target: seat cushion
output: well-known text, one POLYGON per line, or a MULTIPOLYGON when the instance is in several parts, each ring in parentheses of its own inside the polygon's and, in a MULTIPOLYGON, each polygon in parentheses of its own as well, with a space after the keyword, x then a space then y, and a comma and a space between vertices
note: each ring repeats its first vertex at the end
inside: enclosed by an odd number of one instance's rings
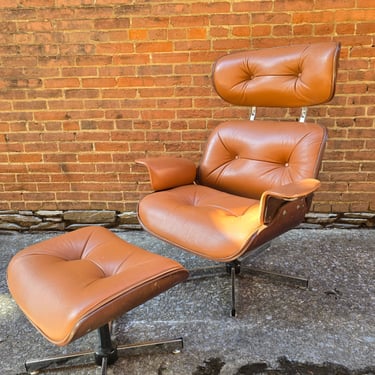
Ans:
POLYGON ((154 193, 143 198, 139 204, 138 211, 139 220, 147 230, 157 236, 189 251, 210 259, 220 261, 229 261, 237 258, 245 249, 246 245, 252 234, 257 232, 261 226, 259 218, 259 201, 233 195, 204 186, 192 184, 154 193))
POLYGON ((8 267, 8 284, 10 291, 16 302, 36 328, 50 341, 57 345, 64 345, 92 330, 100 327, 169 288, 188 277, 188 273, 180 264, 175 261, 147 251, 126 242, 105 228, 97 227, 86 227, 33 245, 21 251, 14 256, 8 267))

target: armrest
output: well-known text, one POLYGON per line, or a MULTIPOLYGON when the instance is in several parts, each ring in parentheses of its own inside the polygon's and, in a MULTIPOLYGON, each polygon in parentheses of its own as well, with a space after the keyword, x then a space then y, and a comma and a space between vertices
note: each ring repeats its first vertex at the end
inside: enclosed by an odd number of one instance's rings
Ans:
POLYGON ((272 188, 272 190, 268 190, 263 193, 260 200, 260 218, 261 222, 266 224, 272 219, 273 215, 285 202, 292 201, 302 198, 306 197, 312 193, 320 187, 320 181, 316 179, 304 179, 297 182, 279 186, 272 188))
POLYGON ((190 160, 185 158, 165 157, 153 157, 155 158, 140 159, 136 160, 136 163, 146 166, 149 172, 151 185, 155 191, 168 189, 174 187, 191 184, 195 181, 196 175, 196 165, 190 160))

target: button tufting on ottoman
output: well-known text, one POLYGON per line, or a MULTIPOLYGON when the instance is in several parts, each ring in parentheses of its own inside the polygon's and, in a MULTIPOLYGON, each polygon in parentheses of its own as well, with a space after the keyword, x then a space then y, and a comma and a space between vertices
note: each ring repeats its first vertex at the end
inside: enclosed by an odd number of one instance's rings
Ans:
MULTIPOLYGON (((102 374, 106 373, 107 365, 115 362, 120 351, 127 351, 129 346, 116 347, 110 338, 109 323, 123 314, 187 278, 188 272, 183 266, 171 259, 150 252, 126 242, 105 228, 99 227, 86 227, 33 245, 17 253, 9 263, 7 277, 9 289, 15 301, 34 326, 51 342, 59 346, 63 346, 95 329, 99 329, 101 345, 97 352, 80 353, 79 356, 85 359, 89 358, 102 367, 102 374)), ((78 355, 73 355, 26 362, 26 371, 33 371, 54 366, 63 358, 65 363, 70 357, 76 361, 78 355)), ((181 347, 182 339, 168 341, 181 347)), ((164 342, 147 344, 161 346, 164 342)))

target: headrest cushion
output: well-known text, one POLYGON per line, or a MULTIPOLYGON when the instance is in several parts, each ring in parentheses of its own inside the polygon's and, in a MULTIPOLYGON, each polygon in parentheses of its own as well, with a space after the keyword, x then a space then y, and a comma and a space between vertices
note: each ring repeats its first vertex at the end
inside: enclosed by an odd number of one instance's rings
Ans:
POLYGON ((279 47, 233 53, 220 58, 216 63, 213 70, 213 83, 218 94, 225 100, 231 104, 249 106, 278 107, 298 107, 321 104, 330 100, 334 96, 338 56, 341 44, 334 42, 319 43, 279 47))

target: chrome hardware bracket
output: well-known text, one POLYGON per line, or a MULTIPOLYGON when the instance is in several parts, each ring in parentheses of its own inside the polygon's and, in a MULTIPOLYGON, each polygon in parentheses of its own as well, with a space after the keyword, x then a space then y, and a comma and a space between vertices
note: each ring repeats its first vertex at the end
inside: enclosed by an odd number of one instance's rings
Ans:
POLYGON ((302 107, 301 109, 301 113, 299 118, 299 122, 304 123, 307 115, 307 107, 302 107))
POLYGON ((254 105, 251 109, 250 117, 250 121, 254 121, 256 116, 256 108, 254 105))

